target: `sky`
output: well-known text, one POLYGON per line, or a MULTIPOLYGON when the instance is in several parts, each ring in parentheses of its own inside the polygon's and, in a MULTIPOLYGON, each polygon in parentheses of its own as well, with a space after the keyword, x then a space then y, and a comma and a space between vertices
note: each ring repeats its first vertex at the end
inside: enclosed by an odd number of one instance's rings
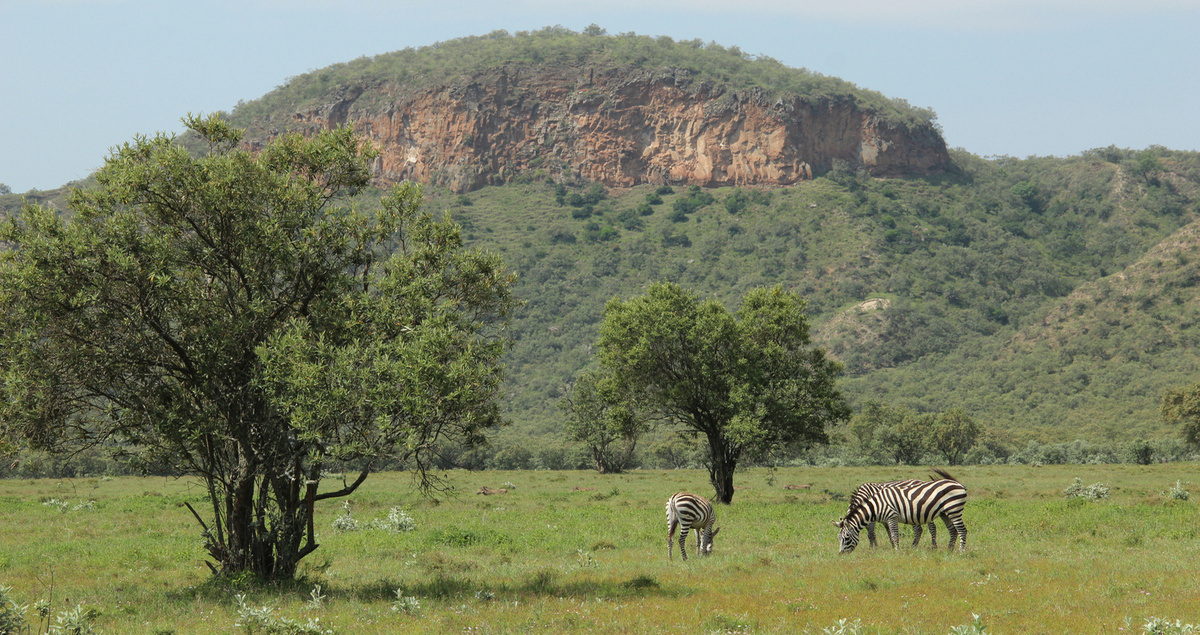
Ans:
POLYGON ((1200 152, 1200 0, 540 0, 340 1, 329 0, 0 0, 0 182, 15 192, 56 188, 98 170, 112 149, 140 134, 181 131, 185 114, 232 110, 239 100, 253 101, 295 76, 340 62, 502 29, 514 33, 559 25, 579 32, 593 23, 613 34, 628 33, 713 42, 842 79, 936 112, 948 145, 982 156, 1067 156, 1108 145, 1138 149, 1156 145, 1200 152))

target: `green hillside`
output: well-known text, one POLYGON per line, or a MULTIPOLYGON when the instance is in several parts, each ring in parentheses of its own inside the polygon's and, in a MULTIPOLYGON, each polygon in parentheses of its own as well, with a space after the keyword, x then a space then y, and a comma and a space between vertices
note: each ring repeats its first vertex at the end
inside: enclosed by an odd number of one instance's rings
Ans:
MULTIPOLYGON (((592 348, 606 300, 640 294, 650 281, 672 281, 735 307, 748 289, 779 283, 806 296, 817 342, 846 365, 842 387, 856 407, 871 399, 927 413, 961 406, 1007 443, 1072 441, 1127 443, 1134 439, 1173 436, 1159 421, 1158 401, 1166 387, 1196 380, 1200 338, 1200 154, 1155 147, 1140 151, 1108 147, 1065 158, 981 158, 961 149, 951 152, 956 170, 940 177, 877 180, 839 164, 819 178, 790 187, 768 189, 641 186, 619 191, 579 180, 554 181, 537 172, 463 196, 428 187, 427 204, 460 222, 469 243, 496 251, 520 277, 517 295, 525 302, 514 318, 504 409, 513 423, 489 450, 455 457, 460 464, 520 468, 536 454, 547 467, 571 466, 570 447, 561 437, 560 399, 576 374, 594 361, 592 348)), ((575 64, 596 67, 683 68, 705 81, 777 94, 856 100, 903 122, 929 124, 933 114, 845 82, 717 45, 633 35, 606 36, 551 28, 513 35, 501 32, 361 59, 305 74, 253 102, 240 104, 232 116, 238 125, 279 130, 290 113, 354 85, 408 90, 457 81, 496 65, 575 64)), ((0 214, 11 214, 27 196, 65 210, 65 191, 0 195, 0 214)), ((691 452, 662 433, 642 447, 663 456, 691 452)))
POLYGON ((465 227, 469 240, 498 252, 520 276, 519 294, 527 303, 516 319, 506 408, 514 423, 512 439, 531 434, 551 440, 562 422, 556 403, 574 374, 592 361, 591 347, 606 299, 638 294, 650 280, 671 280, 734 306, 749 287, 776 284, 801 290, 808 299, 819 341, 847 365, 844 388, 856 403, 869 398, 931 412, 964 405, 985 425, 1009 431, 1013 439, 1118 441, 1165 434, 1157 418, 1158 399, 1166 386, 1187 381, 1196 367, 1197 310, 1194 227, 1200 201, 1200 155, 1156 149, 1140 152, 1108 148, 1069 158, 983 159, 958 150, 959 175, 925 180, 880 180, 841 171, 793 187, 768 190, 729 189, 656 191, 650 186, 607 192, 594 184, 578 183, 568 188, 534 181, 457 196, 430 192, 429 205, 447 211, 465 227), (1107 290, 1120 280, 1122 291, 1107 290))

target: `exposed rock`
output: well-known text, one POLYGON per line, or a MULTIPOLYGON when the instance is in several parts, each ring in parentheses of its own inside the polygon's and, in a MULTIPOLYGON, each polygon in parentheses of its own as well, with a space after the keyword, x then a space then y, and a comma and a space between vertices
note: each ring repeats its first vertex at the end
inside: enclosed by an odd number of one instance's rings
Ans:
POLYGON ((768 98, 760 91, 732 92, 694 79, 685 70, 594 69, 582 66, 530 67, 505 66, 414 93, 400 83, 339 89, 324 106, 293 114, 292 126, 310 132, 350 122, 382 149, 373 169, 383 182, 409 180, 440 185, 461 192, 510 181, 522 174, 554 176, 568 174, 616 188, 644 183, 714 186, 733 185, 788 185, 821 174, 839 160, 880 177, 943 172, 951 163, 943 140, 934 125, 910 127, 893 124, 849 99, 768 98))

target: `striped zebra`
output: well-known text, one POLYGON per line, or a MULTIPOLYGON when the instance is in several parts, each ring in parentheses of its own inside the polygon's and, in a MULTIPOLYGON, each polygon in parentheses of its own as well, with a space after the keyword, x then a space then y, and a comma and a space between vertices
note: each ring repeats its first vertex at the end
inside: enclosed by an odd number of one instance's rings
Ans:
MULTIPOLYGON (((859 486, 850 497, 849 509, 853 509, 867 499, 875 495, 885 488, 904 488, 929 482, 916 479, 907 479, 895 481, 874 483, 865 483, 859 486)), ((867 522, 866 527, 870 545, 873 549, 877 544, 875 529, 876 522, 867 522)), ((933 521, 928 526, 932 547, 936 549, 936 525, 933 521)), ((917 547, 922 534, 922 525, 915 525, 913 547, 917 547)))
POLYGON ((679 538, 680 549, 683 560, 687 559, 685 543, 689 530, 697 529, 697 549, 702 556, 710 555, 713 547, 713 539, 720 529, 714 529, 715 513, 710 502, 701 496, 680 492, 670 497, 666 504, 666 512, 669 531, 668 536, 668 558, 672 559, 673 540, 676 529, 680 529, 679 538))
POLYGON ((833 523, 839 527, 839 553, 851 552, 858 544, 860 531, 866 523, 886 522, 893 548, 899 548, 898 526, 900 522, 919 526, 930 523, 940 516, 950 533, 949 548, 953 549, 958 542, 960 551, 965 551, 967 531, 961 517, 967 494, 965 487, 943 470, 934 470, 943 478, 904 488, 885 488, 850 509, 844 518, 833 523))

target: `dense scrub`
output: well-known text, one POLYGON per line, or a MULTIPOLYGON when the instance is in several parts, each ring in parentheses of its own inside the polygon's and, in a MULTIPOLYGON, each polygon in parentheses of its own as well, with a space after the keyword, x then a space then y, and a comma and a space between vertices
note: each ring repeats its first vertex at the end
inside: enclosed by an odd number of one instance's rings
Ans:
POLYGON ((843 386, 856 405, 869 398, 928 412, 963 406, 987 428, 1006 432, 1010 451, 1030 442, 1069 442, 1078 438, 1119 448, 1139 437, 1171 436, 1158 422, 1158 400, 1167 386, 1185 383, 1197 371, 1200 316, 1194 267, 1183 228, 1197 219, 1200 155, 1155 149, 1139 152, 1108 148, 1069 158, 983 159, 958 150, 954 155, 960 174, 932 179, 879 180, 839 169, 809 183, 771 190, 721 188, 709 191, 645 187, 596 195, 594 184, 552 184, 536 179, 462 196, 431 194, 431 201, 465 226, 468 239, 499 252, 520 277, 518 294, 525 302, 515 321, 516 346, 507 359, 511 382, 504 404, 515 425, 498 439, 498 449, 519 438, 526 452, 544 442, 549 457, 560 446, 558 401, 576 373, 589 364, 604 303, 613 296, 629 298, 654 280, 671 280, 735 307, 749 288, 777 284, 802 291, 816 327, 817 342, 846 364, 843 386), (1181 248, 1156 256, 1152 250, 1171 237, 1181 248), (1160 274, 1125 278, 1149 266, 1160 274))

